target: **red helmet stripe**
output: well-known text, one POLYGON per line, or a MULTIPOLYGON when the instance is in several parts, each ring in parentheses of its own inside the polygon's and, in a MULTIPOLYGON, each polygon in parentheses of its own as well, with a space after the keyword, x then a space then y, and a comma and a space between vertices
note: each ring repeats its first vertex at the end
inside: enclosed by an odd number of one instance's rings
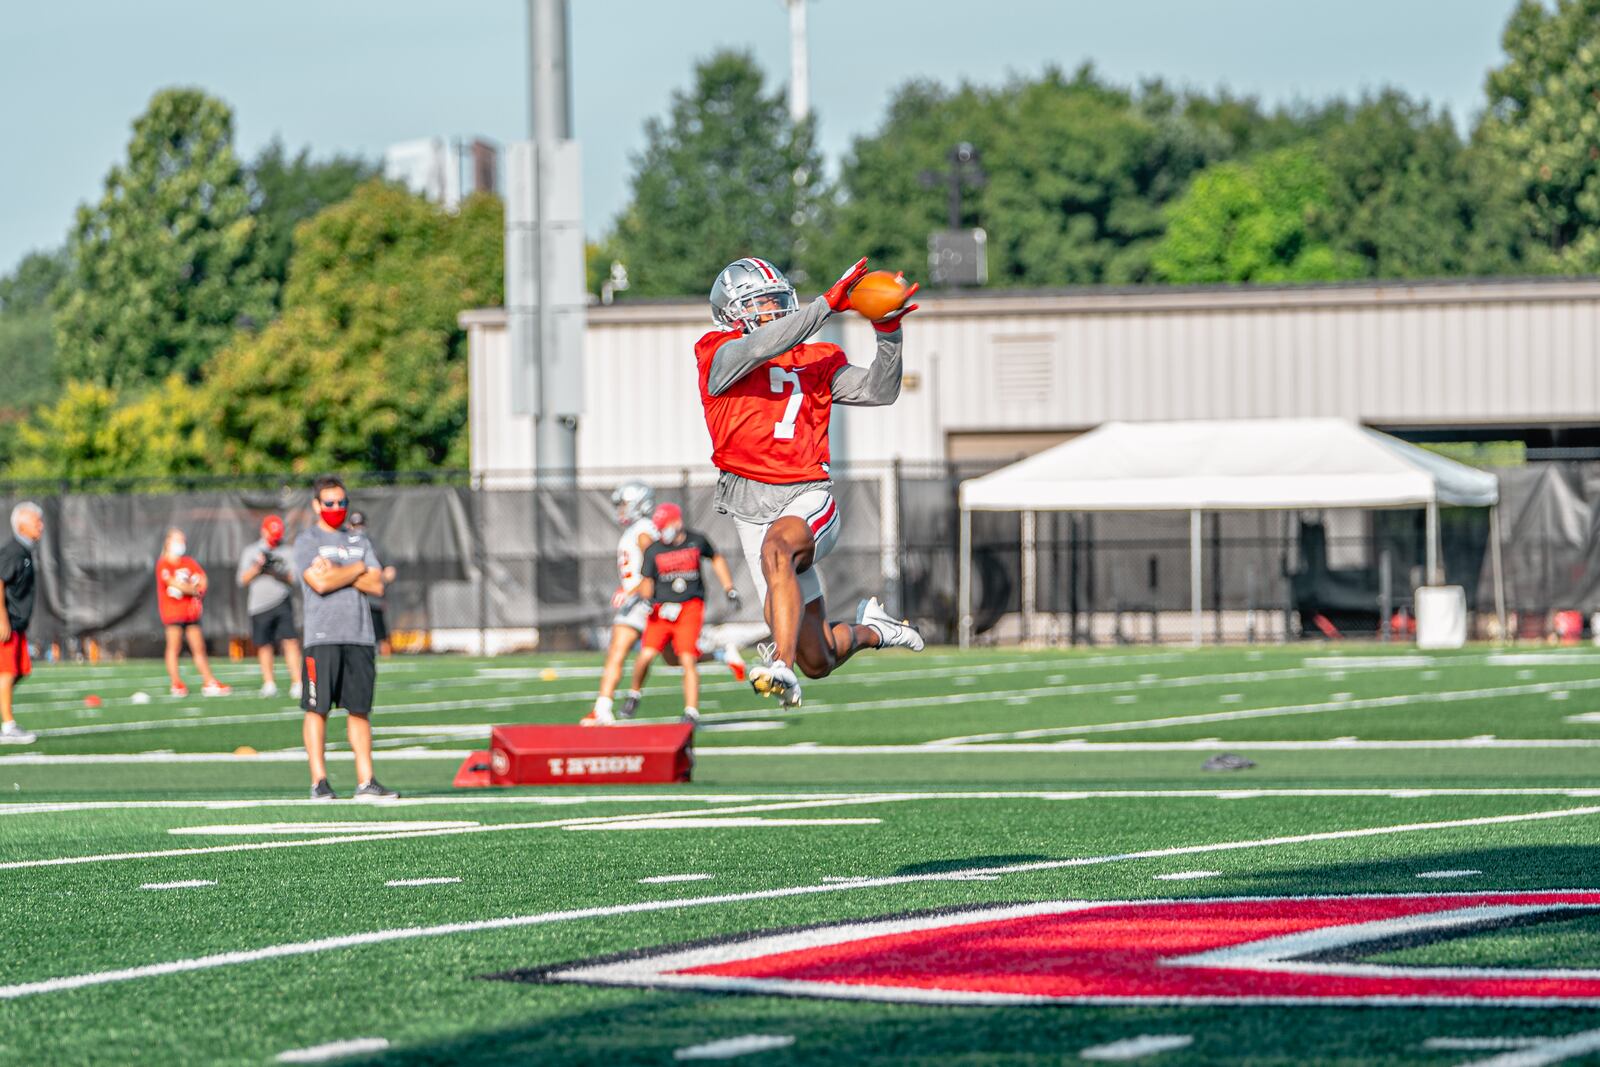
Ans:
POLYGON ((768 263, 761 259, 752 257, 751 262, 755 263, 765 276, 768 281, 775 281, 777 277, 776 271, 768 263))

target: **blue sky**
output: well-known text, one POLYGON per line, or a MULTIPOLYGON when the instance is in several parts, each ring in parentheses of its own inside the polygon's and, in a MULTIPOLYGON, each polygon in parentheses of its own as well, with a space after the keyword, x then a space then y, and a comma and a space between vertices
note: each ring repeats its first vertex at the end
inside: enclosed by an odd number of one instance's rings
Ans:
MULTIPOLYGON (((77 204, 97 197, 106 171, 123 153, 132 120, 161 86, 194 84, 222 97, 235 108, 240 149, 248 158, 276 134, 291 147, 379 155, 389 143, 420 137, 482 134, 502 142, 526 136, 526 17, 524 0, 281 0, 265 5, 193 0, 51 0, 9 5, 0 26, 0 272, 29 251, 61 243, 77 204)), ((986 0, 812 0, 811 21, 813 103, 830 161, 878 124, 891 89, 911 78, 992 83, 1051 64, 1071 68, 1088 59, 1114 80, 1130 83, 1155 74, 1179 85, 1229 88, 1275 101, 1319 98, 1392 84, 1448 107, 1460 123, 1481 108, 1484 73, 1500 60, 1499 36, 1514 0, 1344 0, 1339 5, 1286 0, 986 0)), ((604 230, 626 200, 631 154, 640 149, 645 118, 664 111, 671 90, 686 85, 693 61, 722 45, 749 49, 779 85, 788 80, 787 17, 779 0, 572 0, 575 127, 584 147, 586 213, 591 234, 604 230)))

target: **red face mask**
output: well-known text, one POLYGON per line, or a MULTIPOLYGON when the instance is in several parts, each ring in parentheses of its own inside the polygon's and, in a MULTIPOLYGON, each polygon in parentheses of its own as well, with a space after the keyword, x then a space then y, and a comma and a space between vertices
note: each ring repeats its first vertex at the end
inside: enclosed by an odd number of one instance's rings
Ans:
POLYGON ((348 509, 347 501, 342 501, 338 507, 328 507, 318 501, 318 514, 322 521, 331 528, 338 529, 344 524, 348 509))
POLYGON ((269 548, 274 548, 282 543, 285 532, 283 521, 275 516, 269 516, 263 523, 261 529, 264 541, 269 548))

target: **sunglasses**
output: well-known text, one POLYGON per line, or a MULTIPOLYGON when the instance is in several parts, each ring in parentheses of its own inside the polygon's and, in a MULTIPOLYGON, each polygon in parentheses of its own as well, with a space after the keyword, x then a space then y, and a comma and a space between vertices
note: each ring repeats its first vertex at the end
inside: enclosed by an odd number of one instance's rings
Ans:
POLYGON ((348 502, 347 498, 342 498, 335 500, 319 500, 320 505, 325 508, 337 508, 346 507, 348 502))

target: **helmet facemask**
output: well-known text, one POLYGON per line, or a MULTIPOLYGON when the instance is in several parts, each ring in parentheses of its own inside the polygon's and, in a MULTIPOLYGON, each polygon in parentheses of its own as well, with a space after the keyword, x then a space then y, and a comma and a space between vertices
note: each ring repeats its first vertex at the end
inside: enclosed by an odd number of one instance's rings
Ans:
POLYGON ((739 260, 731 264, 720 273, 711 290, 710 299, 715 319, 723 328, 747 333, 762 325, 797 311, 799 307, 794 287, 781 272, 764 260, 751 257, 739 260))
POLYGON ((799 309, 796 294, 792 287, 785 286, 759 292, 731 301, 727 309, 729 317, 747 333, 762 325, 781 317, 794 313, 799 309))

